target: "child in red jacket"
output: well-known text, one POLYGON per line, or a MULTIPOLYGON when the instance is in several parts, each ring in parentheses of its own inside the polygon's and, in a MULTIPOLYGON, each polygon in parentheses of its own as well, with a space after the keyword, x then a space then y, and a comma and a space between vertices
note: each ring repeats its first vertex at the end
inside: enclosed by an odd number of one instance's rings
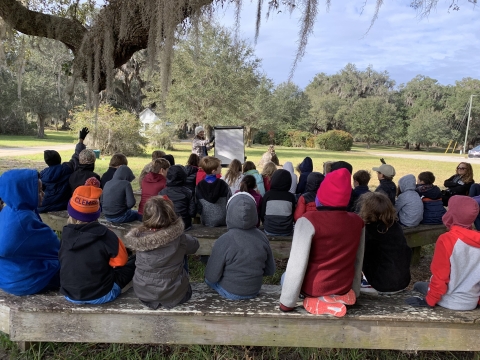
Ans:
POLYGON ((318 172, 313 172, 308 175, 306 182, 305 191, 299 198, 295 209, 294 216, 294 220, 297 221, 301 217, 308 211, 315 211, 317 210, 315 201, 317 192, 321 184, 325 177, 324 175, 318 172))
POLYGON ((442 219, 444 224, 449 231, 439 236, 436 244, 431 266, 432 276, 429 282, 416 282, 413 288, 426 297, 411 297, 405 300, 410 306, 432 307, 437 304, 448 309, 465 311, 475 309, 480 302, 480 232, 472 230, 472 224, 479 212, 479 206, 475 200, 469 197, 456 195, 449 198, 448 209, 442 219))
POLYGON ((303 302, 304 309, 313 314, 328 314, 340 317, 346 314, 346 305, 354 304, 359 293, 360 287, 364 245, 364 221, 357 215, 347 211, 351 193, 350 173, 347 169, 342 168, 327 174, 317 193, 317 211, 306 212, 296 223, 292 242, 292 246, 282 287, 280 302, 280 310, 285 311, 292 311, 295 307, 300 294, 306 297, 303 302))

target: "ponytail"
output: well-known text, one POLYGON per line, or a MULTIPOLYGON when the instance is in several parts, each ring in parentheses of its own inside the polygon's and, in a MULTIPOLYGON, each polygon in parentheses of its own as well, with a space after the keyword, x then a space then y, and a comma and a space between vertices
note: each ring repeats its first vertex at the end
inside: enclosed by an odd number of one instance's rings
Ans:
POLYGON ((245 175, 247 176, 244 176, 241 182, 239 187, 239 191, 244 192, 248 192, 251 190, 255 189, 255 188, 257 185, 254 176, 250 175, 245 175))

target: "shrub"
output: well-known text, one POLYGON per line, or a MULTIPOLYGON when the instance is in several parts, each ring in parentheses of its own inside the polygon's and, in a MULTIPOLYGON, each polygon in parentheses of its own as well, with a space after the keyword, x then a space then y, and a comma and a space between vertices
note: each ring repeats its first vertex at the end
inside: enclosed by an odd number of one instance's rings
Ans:
POLYGON ((174 150, 172 143, 172 139, 177 136, 178 130, 173 126, 169 126, 165 125, 162 121, 156 121, 146 133, 147 138, 150 145, 155 148, 159 148, 167 150, 174 150))
POLYGON ((101 150, 102 154, 111 155, 120 152, 127 156, 133 156, 142 154, 147 143, 147 139, 139 133, 142 125, 138 117, 126 111, 118 110, 107 104, 99 106, 97 117, 97 123, 95 127, 95 111, 90 111, 82 107, 75 109, 71 123, 72 132, 77 133, 82 127, 88 127, 90 132, 85 142, 87 146, 101 150))
POLYGON ((310 140, 311 146, 309 147, 314 147, 313 139, 316 137, 312 134, 308 132, 302 131, 293 130, 288 132, 288 134, 291 140, 291 146, 296 147, 308 147, 307 142, 309 140, 310 140))
POLYGON ((292 146, 292 142, 288 133, 284 131, 267 131, 261 130, 256 133, 254 137, 253 142, 256 144, 269 145, 274 144, 272 145, 287 146, 292 146))
POLYGON ((351 134, 347 132, 339 130, 332 130, 317 136, 315 141, 317 146, 322 149, 334 151, 349 151, 353 144, 353 138, 351 134))

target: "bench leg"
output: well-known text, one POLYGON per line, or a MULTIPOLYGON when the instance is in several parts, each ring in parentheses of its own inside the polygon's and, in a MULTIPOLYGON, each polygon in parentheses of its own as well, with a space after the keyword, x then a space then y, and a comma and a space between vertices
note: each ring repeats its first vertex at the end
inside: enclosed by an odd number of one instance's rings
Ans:
POLYGON ((411 265, 418 265, 420 261, 421 250, 421 246, 416 247, 412 248, 412 252, 411 265))
POLYGON ((30 349, 35 347, 38 346, 39 342, 34 342, 22 341, 18 341, 20 342, 16 342, 18 348, 20 352, 24 352, 29 350, 30 349))

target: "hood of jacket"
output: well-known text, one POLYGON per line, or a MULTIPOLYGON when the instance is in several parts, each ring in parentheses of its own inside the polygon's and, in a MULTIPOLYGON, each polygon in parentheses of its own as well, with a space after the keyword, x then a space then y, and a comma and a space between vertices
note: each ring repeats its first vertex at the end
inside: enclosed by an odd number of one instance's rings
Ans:
POLYGON ((136 251, 149 251, 168 244, 172 242, 182 234, 184 230, 184 224, 182 218, 179 218, 169 226, 155 231, 151 230, 147 230, 142 227, 136 228, 129 231, 123 240, 126 247, 136 251))
POLYGON ((121 165, 120 168, 119 166, 113 176, 112 180, 128 180, 126 181, 132 182, 135 178, 135 176, 130 168, 126 165, 121 165))
POLYGON ((227 210, 226 221, 228 229, 247 229, 256 228, 258 218, 256 204, 255 200, 253 196, 246 192, 238 192, 229 199, 227 206, 227 210))
POLYGON ((6 205, 10 207, 13 210, 35 210, 38 206, 38 173, 36 170, 26 169, 14 169, 5 172, 0 177, 0 197, 6 205))
POLYGON ((316 194, 317 191, 320 186, 321 182, 324 180, 325 176, 322 174, 318 172, 313 172, 308 175, 306 185, 305 192, 313 192, 316 194))
POLYGON ((200 181, 196 187, 200 190, 205 200, 211 203, 216 203, 221 196, 224 195, 225 188, 229 188, 226 182, 222 180, 217 178, 214 182, 210 183, 204 180, 200 181))
POLYGON ((300 164, 298 167, 298 168, 302 173, 307 172, 312 172, 313 170, 313 162, 311 158, 310 157, 306 157, 300 164))
POLYGON ((144 182, 149 183, 156 183, 160 182, 163 178, 164 179, 166 178, 161 174, 150 172, 146 174, 143 180, 144 182))
POLYGON ((409 174, 402 177, 398 180, 398 185, 399 189, 403 194, 403 192, 416 189, 416 179, 414 175, 410 174, 409 174))
POLYGON ((104 226, 95 221, 85 224, 79 224, 75 225, 71 224, 68 225, 63 228, 63 238, 62 242, 68 242, 68 249, 71 251, 79 250, 89 246, 93 243, 101 240, 107 233, 108 229, 104 226), (70 244, 70 240, 72 240, 70 244))
POLYGON ((292 183, 292 177, 290 172, 284 169, 278 169, 272 174, 270 185, 271 185, 270 190, 289 191, 291 187, 292 183))
POLYGON ((480 232, 453 225, 450 229, 450 233, 460 239, 465 243, 471 246, 476 248, 480 248, 480 232))
POLYGON ((290 174, 294 174, 294 168, 292 162, 285 162, 283 166, 283 169, 288 171, 290 174))
POLYGON ((417 185, 416 186, 416 190, 420 195, 430 199, 438 199, 442 197, 441 191, 439 187, 432 184, 427 184, 429 185, 423 184, 419 184, 417 185))
POLYGON ((59 165, 53 165, 47 168, 46 168, 40 172, 40 178, 41 176, 42 183, 47 184, 52 183, 54 184, 61 181, 66 177, 68 178, 71 174, 72 173, 72 169, 70 167, 61 165, 60 163, 59 165))
POLYGON ((94 172, 95 168, 95 163, 91 163, 89 164, 79 164, 77 168, 77 170, 84 171, 89 171, 94 172))
POLYGON ((448 208, 447 212, 443 215, 442 220, 445 226, 449 229, 453 226, 461 227, 467 229, 472 229, 472 224, 478 215, 479 213, 479 205, 474 199, 467 196, 456 195, 451 197, 448 202, 448 208))
POLYGON ((166 183, 168 187, 177 187, 184 186, 184 185, 186 181, 187 175, 183 166, 179 165, 174 165, 169 168, 166 177, 167 181, 166 183))

